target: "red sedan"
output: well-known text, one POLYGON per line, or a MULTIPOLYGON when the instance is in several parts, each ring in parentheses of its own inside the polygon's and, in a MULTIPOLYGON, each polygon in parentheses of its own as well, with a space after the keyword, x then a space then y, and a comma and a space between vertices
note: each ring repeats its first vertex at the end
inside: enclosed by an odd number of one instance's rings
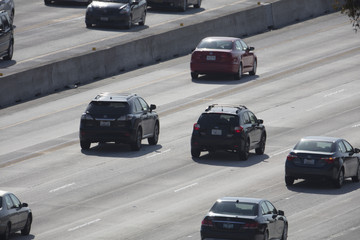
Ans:
POLYGON ((243 74, 247 72, 251 75, 255 75, 257 67, 257 56, 253 53, 254 47, 249 47, 241 38, 227 37, 207 37, 201 41, 193 52, 191 58, 190 69, 191 67, 191 77, 196 80, 200 74, 225 73, 233 75, 235 79, 240 79, 243 74))

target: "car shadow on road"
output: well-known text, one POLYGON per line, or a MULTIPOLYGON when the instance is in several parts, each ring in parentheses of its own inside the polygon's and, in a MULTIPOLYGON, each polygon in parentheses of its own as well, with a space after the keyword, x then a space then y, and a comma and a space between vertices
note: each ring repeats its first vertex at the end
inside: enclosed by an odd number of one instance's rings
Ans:
POLYGON ((250 156, 249 157, 246 161, 242 161, 238 159, 238 157, 237 153, 222 151, 218 151, 220 152, 210 153, 206 153, 202 152, 201 156, 198 158, 192 158, 193 160, 194 161, 200 164, 212 165, 217 166, 238 167, 239 167, 243 168, 252 166, 258 164, 262 162, 266 162, 270 157, 266 154, 262 155, 257 155, 254 153, 250 152, 250 156))
POLYGON ((163 14, 183 15, 192 15, 205 11, 205 9, 201 7, 199 8, 188 7, 186 11, 184 12, 183 12, 176 8, 166 7, 148 7, 147 11, 150 13, 153 13, 158 15, 163 14))
POLYGON ((24 236, 19 233, 14 233, 10 235, 10 239, 13 240, 30 240, 35 239, 35 236, 31 234, 30 234, 26 236, 24 236))
POLYGON ((116 27, 109 25, 97 26, 87 27, 88 30, 93 30, 107 32, 139 32, 148 29, 149 27, 150 26, 146 25, 141 26, 137 24, 132 24, 134 25, 130 28, 132 29, 126 29, 126 27, 124 26, 120 26, 116 27))
POLYGON ((291 191, 300 193, 315 194, 320 195, 318 194, 329 195, 340 195, 348 193, 359 190, 360 186, 360 183, 355 183, 354 181, 353 183, 351 179, 346 179, 342 188, 335 188, 333 184, 330 180, 296 180, 293 186, 287 186, 288 190, 291 191))
POLYGON ((192 82, 199 84, 221 84, 236 85, 245 83, 250 82, 255 80, 260 77, 257 75, 253 75, 253 76, 245 74, 240 80, 236 80, 230 75, 216 74, 212 74, 210 75, 202 75, 200 76, 196 79, 192 79, 192 82))
POLYGON ((3 69, 5 69, 14 65, 17 63, 15 60, 5 61, 7 60, 0 60, 0 70, 3 69))
POLYGON ((127 144, 104 143, 100 143, 100 144, 93 143, 91 144, 91 148, 88 150, 80 150, 83 154, 91 156, 110 157, 133 158, 142 157, 149 154, 154 154, 159 153, 162 148, 162 145, 149 145, 144 142, 143 143, 141 149, 138 151, 133 151, 129 145, 127 144))

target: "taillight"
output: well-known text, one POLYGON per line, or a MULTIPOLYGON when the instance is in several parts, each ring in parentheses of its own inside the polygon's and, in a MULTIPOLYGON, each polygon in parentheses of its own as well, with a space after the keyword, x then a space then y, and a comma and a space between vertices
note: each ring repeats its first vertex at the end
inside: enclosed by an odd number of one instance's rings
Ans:
POLYGON ((259 227, 259 223, 257 222, 249 222, 251 223, 246 223, 243 228, 246 229, 257 229, 259 227))
POLYGON ((193 130, 200 130, 200 124, 196 123, 195 123, 193 128, 195 129, 193 130))
POLYGON ((116 120, 121 121, 128 121, 132 119, 133 117, 134 119, 134 115, 132 114, 126 114, 128 115, 123 115, 116 120))
POLYGON ((214 226, 212 220, 207 217, 205 218, 204 218, 202 222, 202 226, 214 227, 212 226, 214 226))
POLYGON ((287 161, 291 161, 297 158, 297 156, 292 154, 289 154, 287 157, 287 161))
POLYGON ((87 113, 83 113, 81 117, 82 120, 93 120, 93 117, 87 113))
POLYGON ((234 131, 237 133, 239 133, 243 131, 243 128, 240 126, 238 126, 234 128, 234 131))
POLYGON ((335 159, 336 158, 328 157, 326 158, 320 158, 323 160, 327 163, 330 164, 334 163, 335 159))
POLYGON ((193 52, 192 57, 191 56, 192 60, 198 59, 196 60, 199 60, 201 59, 201 53, 199 52, 193 52))

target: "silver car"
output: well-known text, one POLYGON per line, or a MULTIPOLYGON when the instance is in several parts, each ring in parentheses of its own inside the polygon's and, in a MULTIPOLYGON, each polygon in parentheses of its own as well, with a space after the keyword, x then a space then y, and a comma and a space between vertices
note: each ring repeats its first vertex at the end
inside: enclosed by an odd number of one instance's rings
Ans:
POLYGON ((15 8, 14 1, 12 0, 0 0, 0 11, 4 10, 9 14, 7 15, 11 18, 10 19, 12 23, 15 15, 15 8))
POLYGON ((0 239, 7 240, 9 239, 10 234, 15 232, 20 231, 22 235, 29 235, 31 227, 32 221, 32 213, 27 203, 21 203, 19 199, 12 193, 5 191, 0 191, 0 239))

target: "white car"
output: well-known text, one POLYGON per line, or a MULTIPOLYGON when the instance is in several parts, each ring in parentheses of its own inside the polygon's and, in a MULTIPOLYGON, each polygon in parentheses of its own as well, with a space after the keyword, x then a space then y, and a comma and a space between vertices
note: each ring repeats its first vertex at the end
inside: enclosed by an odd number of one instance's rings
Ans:
POLYGON ((11 18, 10 19, 12 23, 15 15, 15 8, 14 1, 12 0, 0 0, 0 11, 4 10, 9 14, 7 15, 11 18))

